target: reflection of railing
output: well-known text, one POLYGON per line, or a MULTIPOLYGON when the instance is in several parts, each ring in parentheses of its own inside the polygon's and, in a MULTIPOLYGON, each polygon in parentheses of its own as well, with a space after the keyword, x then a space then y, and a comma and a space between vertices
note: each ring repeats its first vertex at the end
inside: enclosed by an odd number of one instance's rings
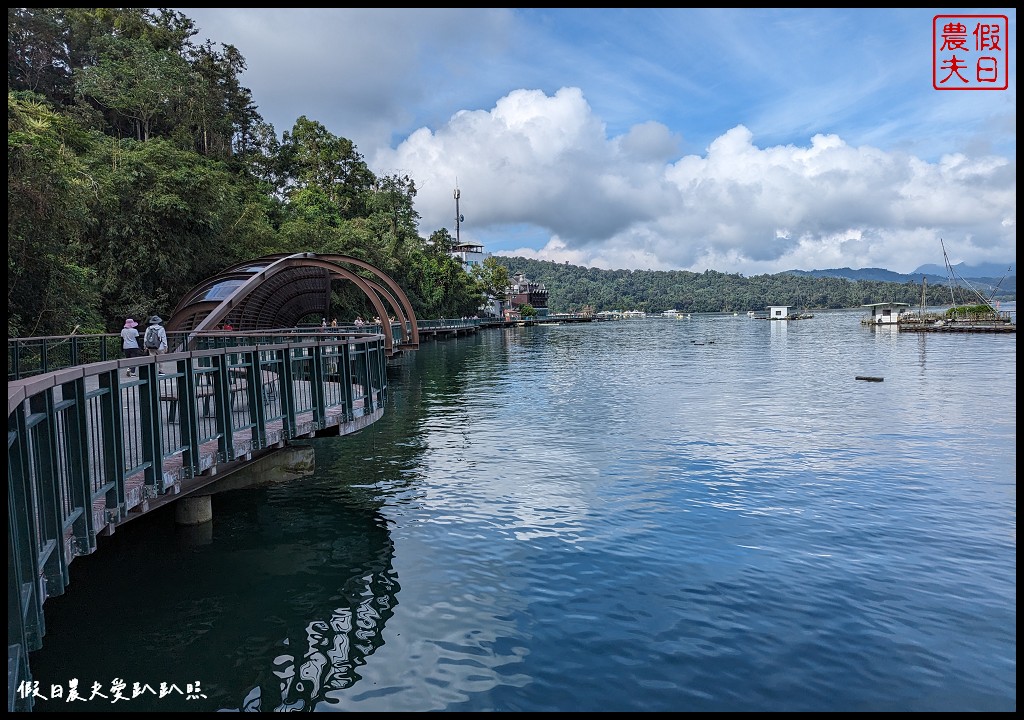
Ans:
POLYGON ((382 635, 385 622, 393 615, 396 603, 397 584, 385 573, 380 572, 352 580, 364 584, 362 595, 351 607, 336 607, 328 620, 314 620, 307 624, 305 642, 299 639, 283 648, 275 658, 273 673, 278 679, 278 683, 254 686, 242 702, 241 708, 225 709, 233 711, 254 712, 314 711, 320 701, 328 699, 329 693, 351 687, 358 679, 358 669, 384 641, 382 635))
MULTIPOLYGON (((344 434, 356 431, 382 417, 387 385, 385 344, 381 335, 369 334, 268 344, 234 345, 132 359, 111 360, 45 373, 9 383, 8 481, 9 503, 9 681, 30 680, 27 652, 40 648, 44 631, 43 604, 48 597, 62 594, 69 580, 68 567, 73 558, 95 551, 99 534, 110 534, 117 525, 214 482, 219 464, 248 460, 260 452, 284 445, 288 440, 328 431, 344 434), (138 376, 127 377, 127 368, 136 368, 138 376)), ((18 702, 32 702, 9 695, 9 710, 18 702)))

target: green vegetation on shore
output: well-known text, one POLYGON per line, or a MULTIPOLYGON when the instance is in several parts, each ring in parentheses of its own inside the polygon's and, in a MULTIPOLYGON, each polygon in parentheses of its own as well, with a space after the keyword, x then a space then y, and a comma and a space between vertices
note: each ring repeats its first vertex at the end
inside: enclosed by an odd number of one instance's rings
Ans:
MULTIPOLYGON (((681 271, 603 270, 530 259, 498 257, 497 261, 509 269, 509 273, 523 272, 530 280, 543 283, 549 291, 549 305, 553 311, 584 310, 641 310, 649 313, 675 309, 685 312, 731 312, 760 311, 771 305, 788 305, 799 310, 850 308, 876 302, 904 302, 916 307, 922 302, 922 284, 916 282, 896 283, 783 273, 752 276, 708 270, 702 273, 681 271)), ((944 285, 927 284, 925 288, 925 305, 954 305, 950 288, 944 285)), ((1014 293, 999 296, 1005 300, 1015 300, 1014 293)))

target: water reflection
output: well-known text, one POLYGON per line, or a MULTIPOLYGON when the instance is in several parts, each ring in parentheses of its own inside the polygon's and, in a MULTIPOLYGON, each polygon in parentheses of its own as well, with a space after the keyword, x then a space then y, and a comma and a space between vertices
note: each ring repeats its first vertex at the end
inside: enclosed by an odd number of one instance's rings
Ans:
POLYGON ((313 711, 319 701, 329 701, 329 691, 347 689, 360 678, 355 669, 384 642, 382 635, 384 624, 394 611, 397 584, 382 575, 374 587, 366 588, 372 594, 354 607, 336 608, 328 620, 314 620, 306 626, 303 650, 279 655, 273 659, 273 674, 280 682, 257 685, 246 696, 240 709, 244 712, 280 712, 313 711))
MULTIPOLYGON (((115 707, 141 711, 311 711, 332 692, 358 682, 358 670, 384 642, 384 626, 393 615, 399 590, 390 527, 364 489, 350 487, 338 476, 298 480, 267 488, 234 491, 214 496, 214 520, 202 529, 213 537, 197 539, 195 529, 174 526, 173 508, 129 524, 93 555, 76 560, 68 593, 46 601, 47 632, 41 649, 31 655, 32 674, 45 688, 78 679, 84 687, 109 686, 116 679, 157 687, 163 682, 201 685, 204 697, 195 699, 141 695, 115 707)), ((36 703, 35 712, 105 710, 106 702, 67 703, 54 698, 36 703)))

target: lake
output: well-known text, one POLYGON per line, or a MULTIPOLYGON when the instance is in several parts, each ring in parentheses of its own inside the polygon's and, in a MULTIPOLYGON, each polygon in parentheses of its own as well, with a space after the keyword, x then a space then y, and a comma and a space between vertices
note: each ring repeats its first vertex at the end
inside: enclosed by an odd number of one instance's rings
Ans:
POLYGON ((30 657, 42 694, 35 711, 926 711, 1016 711, 1016 343, 1014 335, 904 333, 859 325, 862 310, 841 310, 781 323, 722 314, 487 330, 470 337, 427 343, 392 366, 385 418, 356 435, 315 440, 316 472, 308 477, 213 497, 214 521, 198 528, 175 527, 170 509, 132 522, 72 564, 68 593, 47 601, 45 646, 30 657), (83 700, 66 701, 72 679, 83 700))

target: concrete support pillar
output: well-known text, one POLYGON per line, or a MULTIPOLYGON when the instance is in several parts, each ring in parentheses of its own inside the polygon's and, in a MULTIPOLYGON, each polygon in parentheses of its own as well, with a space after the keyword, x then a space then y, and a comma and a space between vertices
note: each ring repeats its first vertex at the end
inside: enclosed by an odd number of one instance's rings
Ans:
POLYGON ((211 521, 213 517, 212 512, 212 501, 210 495, 200 495, 198 496, 190 496, 182 498, 175 503, 175 520, 177 524, 189 526, 203 524, 211 521))

